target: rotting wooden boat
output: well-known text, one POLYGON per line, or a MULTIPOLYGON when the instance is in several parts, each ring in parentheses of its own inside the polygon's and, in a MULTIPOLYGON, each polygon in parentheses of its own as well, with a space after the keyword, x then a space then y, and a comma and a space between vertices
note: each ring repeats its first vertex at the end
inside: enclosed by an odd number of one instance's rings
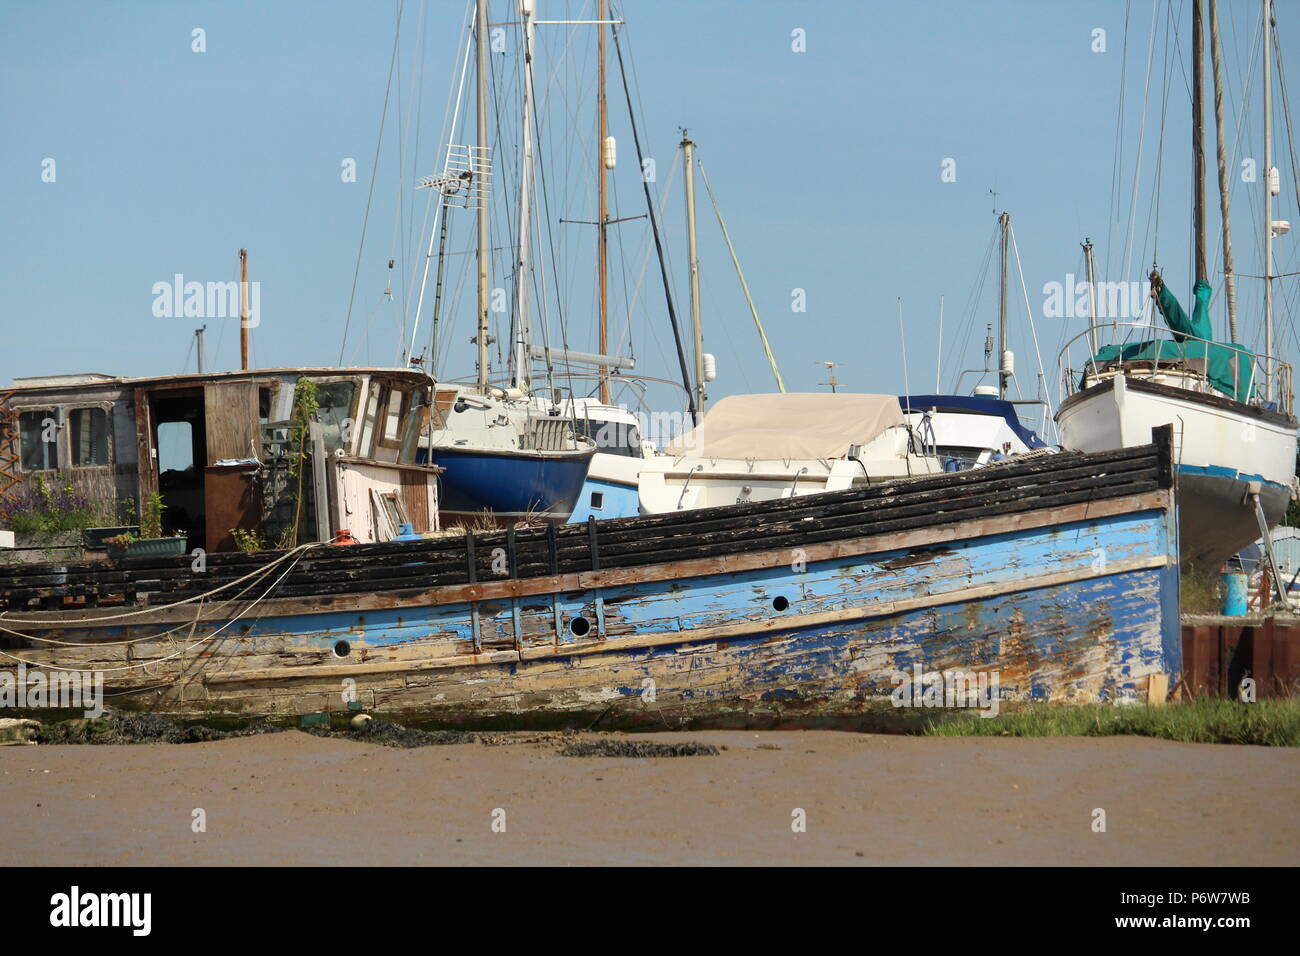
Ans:
POLYGON ((854 721, 888 709, 901 676, 917 669, 994 675, 1002 702, 1164 700, 1180 669, 1171 430, 1165 427, 1150 445, 1094 454, 1064 453, 836 492, 659 515, 351 547, 307 545, 288 552, 212 555, 201 575, 185 560, 160 558, 64 566, 4 568, 0 581, 3 670, 58 667, 102 671, 108 703, 162 712, 285 715, 353 709, 428 717, 459 724, 538 721, 755 724, 794 720, 854 721))

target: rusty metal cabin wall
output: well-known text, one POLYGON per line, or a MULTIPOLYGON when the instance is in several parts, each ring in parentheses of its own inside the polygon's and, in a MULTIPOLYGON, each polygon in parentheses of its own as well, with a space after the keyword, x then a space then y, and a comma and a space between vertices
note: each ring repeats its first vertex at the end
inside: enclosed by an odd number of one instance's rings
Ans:
POLYGON ((1243 679, 1249 677, 1254 680, 1256 699, 1291 697, 1300 692, 1300 619, 1267 617, 1254 619, 1190 617, 1181 629, 1184 665, 1183 692, 1192 697, 1206 696, 1235 699, 1239 697, 1243 679))

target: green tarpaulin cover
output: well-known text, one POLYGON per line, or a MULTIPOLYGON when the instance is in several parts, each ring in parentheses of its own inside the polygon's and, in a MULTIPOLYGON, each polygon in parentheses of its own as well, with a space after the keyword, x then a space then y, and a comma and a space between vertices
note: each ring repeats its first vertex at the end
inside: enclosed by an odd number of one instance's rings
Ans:
POLYGON ((1195 305, 1190 319, 1166 286, 1161 286, 1156 297, 1159 309, 1167 324, 1175 332, 1175 341, 1150 341, 1105 346, 1100 349, 1094 360, 1097 365, 1115 361, 1158 361, 1162 363, 1204 361, 1207 378, 1215 389, 1241 403, 1250 400, 1252 389, 1253 353, 1237 345, 1183 339, 1187 335, 1206 340, 1212 339, 1212 329, 1208 314, 1211 288, 1208 282, 1197 281, 1194 291, 1195 305))

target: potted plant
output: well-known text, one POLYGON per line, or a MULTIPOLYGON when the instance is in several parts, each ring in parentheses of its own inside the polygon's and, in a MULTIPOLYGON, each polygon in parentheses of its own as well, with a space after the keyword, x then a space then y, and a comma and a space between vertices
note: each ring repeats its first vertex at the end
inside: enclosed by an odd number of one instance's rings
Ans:
POLYGON ((138 535, 129 531, 108 538, 103 542, 112 558, 181 555, 186 552, 187 538, 184 532, 178 532, 172 536, 164 537, 162 533, 162 518, 165 507, 161 494, 155 491, 145 498, 142 508, 138 535))
POLYGON ((129 522, 136 511, 135 499, 127 498, 118 500, 106 501, 98 511, 96 517, 103 521, 112 521, 117 523, 83 528, 83 546, 85 550, 98 551, 107 549, 106 543, 108 539, 124 535, 139 536, 140 528, 138 524, 124 523, 129 522))

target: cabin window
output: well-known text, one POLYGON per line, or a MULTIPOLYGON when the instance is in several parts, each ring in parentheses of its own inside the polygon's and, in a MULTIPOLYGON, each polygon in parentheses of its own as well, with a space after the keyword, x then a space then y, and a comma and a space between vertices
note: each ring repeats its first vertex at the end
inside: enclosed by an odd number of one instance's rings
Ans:
POLYGON ((41 409, 19 413, 22 467, 24 471, 30 472, 57 469, 57 443, 58 427, 54 409, 41 409))
POLYGON ((373 448, 378 417, 381 404, 381 385, 377 382, 371 382, 366 397, 360 440, 357 452, 360 457, 373 457, 373 448))
POLYGON ((158 470, 161 482, 166 485, 185 472, 192 472, 194 467, 194 428, 188 420, 160 422, 157 427, 158 470))
POLYGON ((78 467, 105 466, 109 464, 109 416, 104 408, 76 408, 69 413, 71 466, 78 467))
POLYGON ((612 455, 639 458, 643 456, 639 431, 636 425, 632 423, 579 419, 576 423, 578 433, 593 440, 596 444, 599 452, 612 455))
POLYGON ((594 511, 603 509, 603 492, 591 492, 591 509, 594 511))
POLYGON ((382 493, 372 492, 372 520, 375 531, 375 540, 380 541, 391 540, 399 534, 402 525, 409 522, 405 509, 397 493, 393 492, 382 493))
POLYGON ((357 384, 351 380, 318 384, 317 393, 318 408, 316 417, 322 428, 322 436, 327 447, 332 451, 347 447, 350 434, 350 427, 353 422, 353 401, 357 384))
POLYGON ((410 393, 394 389, 389 393, 383 435, 383 441, 387 444, 398 445, 401 440, 400 423, 410 393))
POLYGON ((419 443, 422 435, 428 423, 429 409, 427 402, 427 392, 417 392, 412 395, 408 410, 408 414, 403 427, 404 432, 399 460, 405 463, 417 462, 420 450, 419 443))

